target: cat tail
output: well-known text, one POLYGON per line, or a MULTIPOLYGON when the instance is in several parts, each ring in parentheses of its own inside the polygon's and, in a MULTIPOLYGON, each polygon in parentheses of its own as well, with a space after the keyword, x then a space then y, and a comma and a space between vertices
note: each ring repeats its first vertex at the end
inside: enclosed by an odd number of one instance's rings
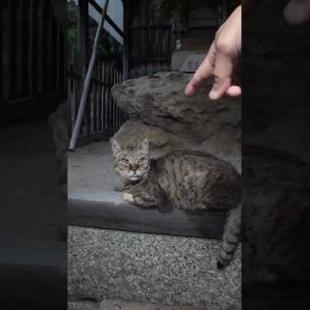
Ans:
POLYGON ((217 263, 217 269, 223 269, 229 265, 233 258, 235 252, 238 246, 240 240, 241 228, 241 204, 238 204, 235 208, 231 209, 225 223, 221 249, 220 252, 217 263))

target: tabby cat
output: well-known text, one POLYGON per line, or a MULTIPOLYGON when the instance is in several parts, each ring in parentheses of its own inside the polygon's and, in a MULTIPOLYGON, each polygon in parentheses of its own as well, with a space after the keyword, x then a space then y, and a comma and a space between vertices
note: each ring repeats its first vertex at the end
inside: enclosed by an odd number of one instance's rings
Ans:
POLYGON ((121 147, 119 143, 115 140, 111 141, 113 153, 115 169, 124 183, 125 189, 121 195, 124 200, 141 207, 165 207, 185 209, 189 210, 202 209, 215 209, 230 210, 230 214, 227 218, 224 230, 222 246, 218 260, 218 269, 226 267, 232 259, 235 251, 239 242, 240 222, 241 215, 240 196, 241 198, 240 175, 232 166, 225 162, 210 155, 196 151, 187 151, 183 150, 175 151, 163 157, 153 160, 150 159, 149 150, 149 144, 146 138, 141 144, 135 147, 121 147))

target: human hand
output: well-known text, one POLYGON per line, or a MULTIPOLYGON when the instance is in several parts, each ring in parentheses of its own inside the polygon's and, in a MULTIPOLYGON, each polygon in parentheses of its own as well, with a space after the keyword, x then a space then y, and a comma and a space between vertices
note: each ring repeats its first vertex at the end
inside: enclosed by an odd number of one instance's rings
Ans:
POLYGON ((214 75, 214 81, 213 86, 209 94, 210 99, 215 100, 220 98, 226 94, 230 96, 239 96, 241 93, 241 87, 233 84, 233 76, 235 72, 236 66, 240 56, 241 48, 241 6, 238 6, 235 10, 217 31, 215 38, 204 60, 193 76, 191 80, 186 87, 185 94, 189 96, 194 95, 200 88, 205 80, 214 75))
POLYGON ((295 24, 300 24, 305 22, 310 21, 310 1, 308 0, 291 0, 287 5, 284 10, 284 17, 286 21, 290 24, 294 25, 295 24))

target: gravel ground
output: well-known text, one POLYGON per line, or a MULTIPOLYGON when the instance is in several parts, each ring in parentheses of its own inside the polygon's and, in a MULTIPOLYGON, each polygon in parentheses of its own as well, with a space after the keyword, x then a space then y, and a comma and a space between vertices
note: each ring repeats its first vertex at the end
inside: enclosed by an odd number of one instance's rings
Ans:
POLYGON ((70 226, 68 241, 68 273, 69 285, 68 292, 70 301, 89 300, 100 302, 106 299, 127 301, 150 304, 189 306, 204 306, 209 310, 221 310, 233 305, 239 305, 241 297, 241 252, 239 248, 231 265, 225 270, 219 272, 216 268, 216 258, 220 245, 220 241, 197 238, 138 233, 70 226))

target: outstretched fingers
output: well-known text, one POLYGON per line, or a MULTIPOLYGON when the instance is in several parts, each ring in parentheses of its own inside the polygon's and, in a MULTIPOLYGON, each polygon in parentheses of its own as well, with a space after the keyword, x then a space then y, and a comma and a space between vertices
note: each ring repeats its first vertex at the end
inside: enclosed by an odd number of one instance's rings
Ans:
POLYGON ((210 48, 207 55, 187 85, 185 91, 186 96, 191 96, 197 93, 197 92, 200 88, 203 82, 209 78, 212 74, 214 69, 215 57, 215 50, 214 43, 213 43, 210 48))
POLYGON ((225 94, 232 96, 239 96, 241 93, 241 87, 236 85, 231 84, 234 67, 234 61, 232 56, 221 51, 216 51, 214 42, 211 46, 207 55, 202 63, 195 73, 185 89, 185 94, 189 96, 195 95, 202 85, 204 81, 208 79, 210 76, 214 76, 214 81, 213 86, 209 94, 210 99, 215 100, 219 99, 225 94))
POLYGON ((231 83, 233 71, 233 61, 231 55, 228 54, 221 51, 218 51, 216 56, 216 60, 215 67, 213 72, 214 78, 213 86, 209 94, 210 99, 215 100, 216 100, 222 97, 228 90, 231 86, 231 83))
POLYGON ((241 87, 237 85, 233 85, 231 86, 227 89, 226 94, 232 97, 237 97, 241 95, 242 93, 241 87))
POLYGON ((209 94, 210 100, 216 100, 221 98, 226 94, 232 96, 239 96, 241 93, 241 87, 234 83, 233 79, 237 66, 238 61, 240 57, 241 43, 241 7, 239 5, 217 32, 213 43, 212 44, 206 57, 186 87, 185 94, 189 96, 196 94, 201 87, 204 81, 210 77, 214 77, 213 86, 209 94))

